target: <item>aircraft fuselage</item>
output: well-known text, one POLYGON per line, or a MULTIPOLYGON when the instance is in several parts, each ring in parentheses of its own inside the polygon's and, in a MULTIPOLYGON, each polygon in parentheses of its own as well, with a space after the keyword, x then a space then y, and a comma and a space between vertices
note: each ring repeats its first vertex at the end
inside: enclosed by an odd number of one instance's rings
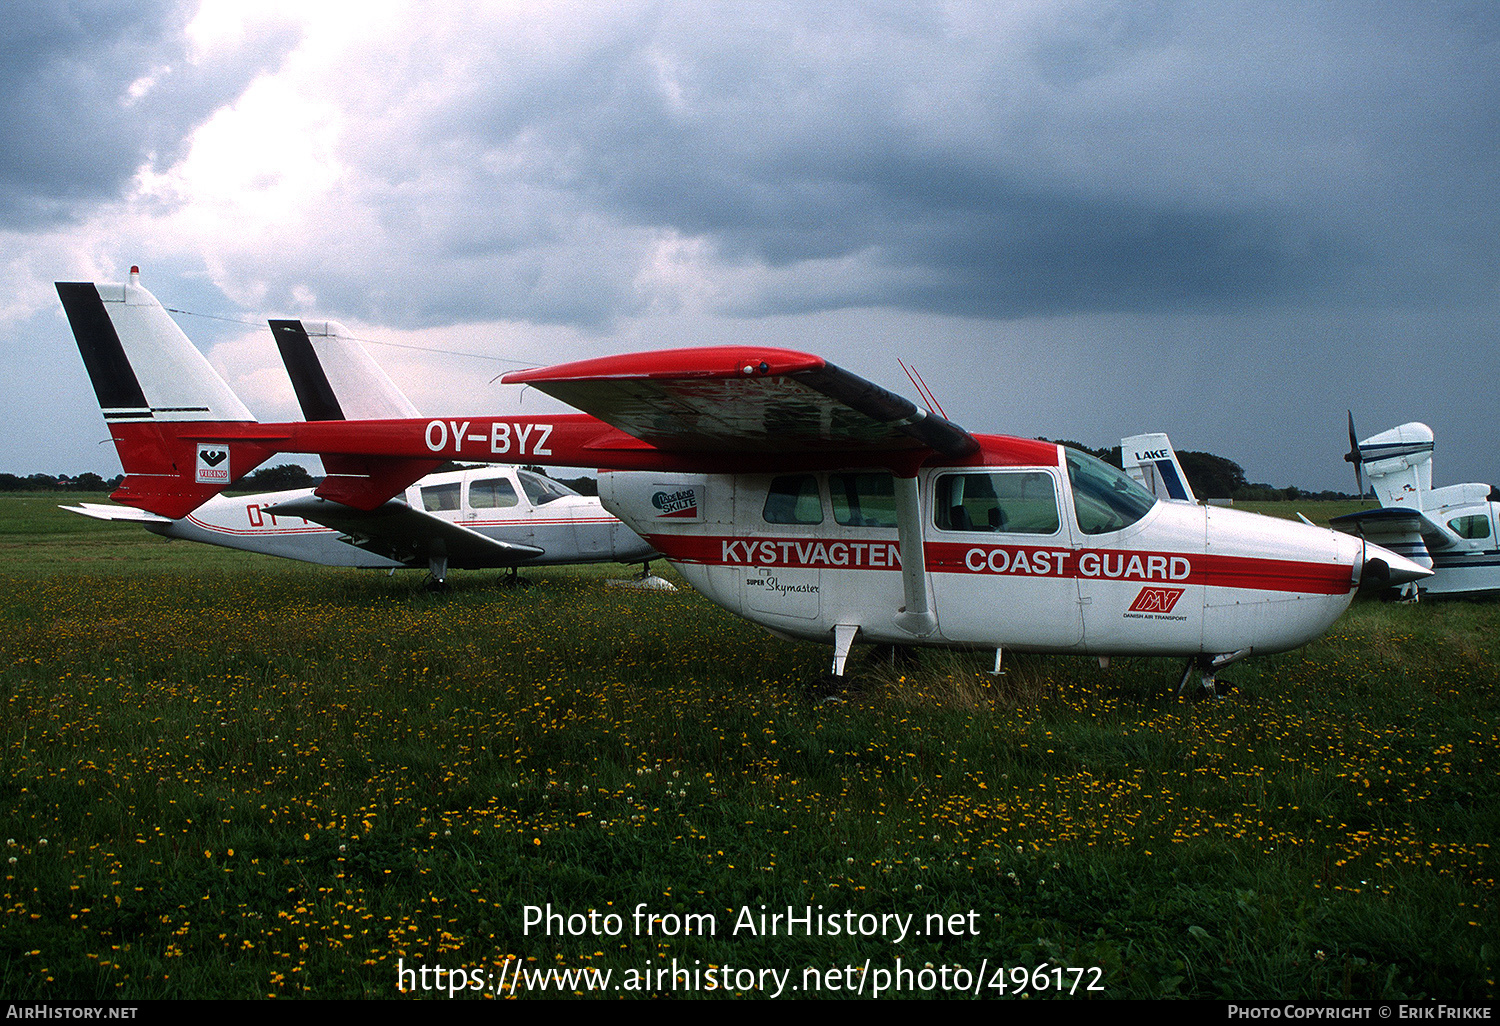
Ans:
POLYGON ((917 473, 928 600, 935 622, 930 632, 916 637, 904 624, 903 562, 892 491, 879 474, 864 470, 791 474, 604 473, 599 479, 602 502, 670 560, 695 588, 725 608, 783 634, 827 642, 836 625, 857 625, 861 640, 1100 654, 1268 653, 1291 649, 1323 633, 1353 600, 1362 553, 1359 541, 1329 530, 1225 509, 1148 501, 1118 525, 1099 501, 1099 486, 1085 497, 1071 458, 1059 450, 1052 464, 927 466, 917 473))
MULTIPOLYGON (((543 553, 524 561, 525 566, 538 566, 596 562, 639 562, 653 557, 652 548, 602 508, 597 499, 555 489, 555 482, 504 465, 429 475, 407 489, 403 497, 410 506, 498 540, 542 549, 543 553)), ((166 523, 145 523, 147 529, 161 535, 332 566, 371 568, 426 567, 425 560, 401 562, 350 543, 343 533, 295 515, 278 514, 273 507, 314 494, 312 489, 294 489, 281 492, 216 496, 186 516, 166 523)), ((455 558, 450 565, 456 569, 478 569, 514 565, 514 561, 500 562, 455 558)))

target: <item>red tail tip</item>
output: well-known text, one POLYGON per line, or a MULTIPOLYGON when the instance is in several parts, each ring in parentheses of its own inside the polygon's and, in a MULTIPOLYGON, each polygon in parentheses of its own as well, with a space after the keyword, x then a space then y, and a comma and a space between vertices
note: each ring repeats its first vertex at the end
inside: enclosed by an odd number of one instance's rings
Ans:
POLYGON ((139 274, 140 270, 138 265, 132 265, 131 270, 131 274, 139 274))

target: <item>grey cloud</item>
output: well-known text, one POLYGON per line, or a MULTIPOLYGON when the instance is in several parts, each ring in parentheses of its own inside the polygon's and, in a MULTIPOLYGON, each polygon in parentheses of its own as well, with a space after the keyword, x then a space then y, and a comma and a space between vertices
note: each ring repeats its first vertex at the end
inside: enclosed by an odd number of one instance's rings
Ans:
POLYGON ((700 241, 705 273, 735 280, 718 300, 720 312, 757 315, 875 305, 994 318, 1091 311, 1224 311, 1291 304, 1471 301, 1491 295, 1500 272, 1497 17, 1488 6, 1290 3, 1272 5, 1089 4, 1066 5, 828 4, 646 4, 479 18, 376 44, 341 74, 351 202, 372 211, 381 235, 338 251, 255 256, 255 274, 289 290, 294 281, 351 313, 414 325, 502 316, 603 327, 660 299, 638 284, 664 234, 700 241), (369 281, 393 270, 408 280, 401 296, 369 281))
POLYGON ((271 29, 247 41, 233 57, 203 68, 188 64, 183 29, 190 12, 174 0, 142 0, 106 3, 83 0, 52 0, 18 5, 0 23, 0 227, 31 228, 69 219, 92 203, 117 197, 143 162, 171 163, 192 130, 221 104, 238 94, 257 72, 277 62, 294 40, 288 32, 271 29), (134 102, 127 97, 131 84, 154 74, 155 84, 134 102))
POLYGON ((1481 293, 1498 268, 1491 231, 1500 220, 1489 182, 1496 168, 1492 19, 1472 9, 1290 5, 1277 14, 1236 8, 1234 16, 1199 20, 1173 5, 1064 12, 1055 24, 1022 26, 1009 44, 934 18, 909 24, 871 18, 868 5, 844 5, 840 28, 795 20, 790 8, 670 8, 667 17, 627 21, 588 54, 503 77, 468 97, 467 114, 443 126, 476 152, 499 149, 528 158, 507 172, 598 215, 711 240, 722 259, 778 266, 852 256, 872 271, 869 281, 831 281, 755 301, 761 311, 884 302, 988 316, 1094 309, 1168 309, 1317 300, 1351 293, 1386 297, 1428 289, 1481 293))

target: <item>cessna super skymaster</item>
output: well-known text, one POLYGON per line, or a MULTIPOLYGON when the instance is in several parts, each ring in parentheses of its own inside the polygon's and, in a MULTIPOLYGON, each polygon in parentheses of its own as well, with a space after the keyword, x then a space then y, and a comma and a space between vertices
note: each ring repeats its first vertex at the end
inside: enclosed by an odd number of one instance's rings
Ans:
POLYGON ((317 453, 332 472, 315 494, 354 510, 375 510, 443 460, 600 467, 600 499, 710 600, 779 634, 833 644, 833 674, 842 676, 852 643, 980 647, 1024 651, 1185 657, 1211 692, 1219 669, 1246 656, 1294 649, 1327 630, 1363 585, 1389 586, 1425 577, 1431 572, 1376 545, 1326 529, 1233 511, 1158 500, 1123 473, 1077 451, 1037 440, 972 433, 816 356, 771 347, 739 346, 631 354, 508 374, 503 382, 531 385, 586 413, 254 423, 218 380, 168 354, 135 352, 170 333, 132 329, 149 317, 173 324, 149 293, 134 282, 126 285, 59 284, 127 474, 114 500, 167 517, 181 518, 277 452, 317 453), (140 378, 122 376, 123 344, 140 378))

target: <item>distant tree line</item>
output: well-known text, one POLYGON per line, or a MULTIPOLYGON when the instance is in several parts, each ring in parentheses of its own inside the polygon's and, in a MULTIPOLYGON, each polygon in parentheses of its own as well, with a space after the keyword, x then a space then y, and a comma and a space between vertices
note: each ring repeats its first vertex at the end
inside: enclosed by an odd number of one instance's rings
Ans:
MULTIPOLYGON (((1232 499, 1238 501, 1264 501, 1297 500, 1308 501, 1353 499, 1358 497, 1344 492, 1327 490, 1318 492, 1307 491, 1294 486, 1280 487, 1247 481, 1243 469, 1235 462, 1210 453, 1188 450, 1176 450, 1176 454, 1194 494, 1201 499, 1232 499)), ((1052 440, 1095 456, 1117 468, 1123 467, 1121 447, 1094 449, 1069 440, 1052 440)))
POLYGON ((321 483, 322 478, 313 476, 302 466, 294 464, 285 464, 256 470, 225 490, 236 493, 282 491, 292 489, 313 487, 321 483))
POLYGON ((0 473, 0 492, 36 491, 57 492, 108 492, 118 488, 123 480, 123 474, 106 480, 91 471, 76 476, 36 474, 23 477, 7 473, 0 473))

